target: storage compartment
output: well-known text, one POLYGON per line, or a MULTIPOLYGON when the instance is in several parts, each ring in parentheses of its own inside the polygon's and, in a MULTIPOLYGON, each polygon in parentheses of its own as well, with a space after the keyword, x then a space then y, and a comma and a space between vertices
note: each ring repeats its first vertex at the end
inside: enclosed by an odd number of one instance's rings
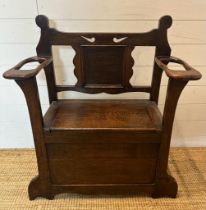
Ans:
POLYGON ((52 184, 60 185, 79 184, 115 184, 150 183, 154 181, 157 157, 159 144, 140 144, 142 143, 120 144, 116 143, 110 144, 101 143, 101 144, 85 144, 48 144, 47 148, 49 163, 50 173, 52 184))

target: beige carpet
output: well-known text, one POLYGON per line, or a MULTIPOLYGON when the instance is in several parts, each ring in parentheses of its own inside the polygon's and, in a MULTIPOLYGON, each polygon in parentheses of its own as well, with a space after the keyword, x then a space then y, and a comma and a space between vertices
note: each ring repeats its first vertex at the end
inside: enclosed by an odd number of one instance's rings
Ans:
POLYGON ((36 162, 34 152, 33 150, 18 150, 0 151, 0 210, 4 210, 8 209, 13 210, 19 209, 20 210, 28 210, 32 209, 43 210, 51 209, 56 210, 62 209, 75 210, 91 210, 95 209, 102 210, 151 210, 181 210, 179 209, 188 210, 206 210, 206 149, 195 148, 197 149, 172 149, 170 153, 169 167, 171 172, 176 178, 179 185, 178 197, 175 199, 165 198, 157 199, 153 199, 149 197, 139 196, 123 197, 125 196, 87 196, 72 194, 65 194, 59 195, 53 200, 40 199, 40 198, 30 202, 27 195, 27 187, 30 180, 37 172, 36 169, 36 162))

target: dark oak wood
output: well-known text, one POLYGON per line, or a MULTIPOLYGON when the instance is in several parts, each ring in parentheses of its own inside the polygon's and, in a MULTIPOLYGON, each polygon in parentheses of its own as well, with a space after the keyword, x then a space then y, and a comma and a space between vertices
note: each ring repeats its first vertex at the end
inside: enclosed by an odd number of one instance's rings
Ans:
POLYGON ((24 93, 28 106, 35 144, 38 168, 38 176, 33 179, 29 186, 29 198, 44 197, 52 200, 56 194, 68 192, 89 193, 134 194, 142 192, 151 194, 155 198, 165 196, 176 197, 177 191, 177 184, 174 178, 167 173, 169 150, 173 124, 177 103, 182 91, 189 80, 196 80, 201 78, 201 74, 181 59, 170 57, 171 50, 167 38, 167 30, 172 24, 171 16, 165 16, 160 19, 158 28, 144 33, 65 33, 49 27, 49 22, 46 16, 38 15, 35 20, 41 31, 40 41, 37 46, 37 56, 24 60, 3 74, 5 78, 15 80, 24 93), (56 85, 55 76, 51 50, 53 45, 71 45, 75 52, 73 63, 75 67, 74 72, 78 82, 74 85, 56 85), (132 52, 136 46, 152 46, 156 48, 151 86, 133 86, 129 83, 133 73, 134 60, 132 56, 132 52), (145 92, 150 94, 150 100, 62 100, 58 99, 57 93, 63 91, 74 91, 92 94, 105 92, 111 94, 116 94, 130 92, 145 92), (50 105, 45 115, 42 115, 36 80, 36 75, 44 68, 48 89, 50 105), (165 105, 163 115, 158 108, 158 101, 161 78, 163 70, 169 78, 165 105), (186 71, 178 71, 172 70, 167 67, 168 62, 175 62, 183 65, 186 71), (35 69, 22 71, 23 66, 27 63, 36 61, 40 63, 35 69))

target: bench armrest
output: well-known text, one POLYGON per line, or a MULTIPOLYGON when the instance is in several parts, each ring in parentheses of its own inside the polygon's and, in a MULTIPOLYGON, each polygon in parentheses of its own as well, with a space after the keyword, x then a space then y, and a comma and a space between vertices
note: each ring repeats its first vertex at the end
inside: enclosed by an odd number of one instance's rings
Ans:
POLYGON ((52 57, 50 56, 41 57, 35 56, 36 57, 31 57, 24 60, 20 62, 12 68, 5 72, 3 75, 4 78, 9 79, 19 80, 32 78, 33 77, 37 75, 40 71, 42 69, 48 65, 52 62, 52 57), (32 63, 30 62, 37 62, 41 63, 34 69, 28 70, 20 70, 22 67, 23 66, 28 63, 32 63))
POLYGON ((175 57, 159 56, 157 57, 155 57, 155 61, 158 66, 163 70, 165 71, 166 75, 170 78, 177 80, 187 81, 192 80, 197 80, 201 78, 202 76, 199 71, 196 70, 184 61, 180 59, 175 57), (177 70, 168 69, 167 64, 171 62, 181 64, 185 69, 187 71, 177 70))
MULTIPOLYGON (((166 96, 164 107, 162 125, 163 132, 162 135, 162 139, 167 139, 169 140, 164 142, 162 147, 167 148, 169 147, 171 137, 174 118, 177 105, 179 98, 183 90, 187 84, 190 80, 197 80, 201 78, 201 74, 184 61, 178 58, 172 57, 161 56, 155 58, 155 61, 158 66, 161 70, 164 70, 166 74, 169 78, 167 87, 166 96), (182 70, 172 70, 167 67, 168 62, 172 62, 177 63, 182 65, 186 71, 182 70)), ((166 164, 166 160, 164 164, 166 164)))

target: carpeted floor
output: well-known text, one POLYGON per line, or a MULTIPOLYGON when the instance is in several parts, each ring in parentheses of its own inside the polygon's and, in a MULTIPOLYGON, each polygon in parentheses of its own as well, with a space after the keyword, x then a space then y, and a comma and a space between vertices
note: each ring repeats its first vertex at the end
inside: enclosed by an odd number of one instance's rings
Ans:
POLYGON ((37 174, 35 155, 33 150, 4 150, 0 151, 0 210, 28 210, 32 209, 41 210, 45 210, 49 209, 58 210, 62 209, 66 210, 111 210, 161 210, 206 210, 206 149, 201 148, 189 149, 172 149, 170 153, 169 167, 171 172, 175 177, 179 185, 178 197, 175 199, 166 198, 154 199, 145 196, 132 196, 128 197, 120 196, 88 196, 72 194, 64 194, 56 196, 55 200, 37 199, 34 201, 29 201, 27 194, 27 187, 30 180, 33 176, 37 174))

